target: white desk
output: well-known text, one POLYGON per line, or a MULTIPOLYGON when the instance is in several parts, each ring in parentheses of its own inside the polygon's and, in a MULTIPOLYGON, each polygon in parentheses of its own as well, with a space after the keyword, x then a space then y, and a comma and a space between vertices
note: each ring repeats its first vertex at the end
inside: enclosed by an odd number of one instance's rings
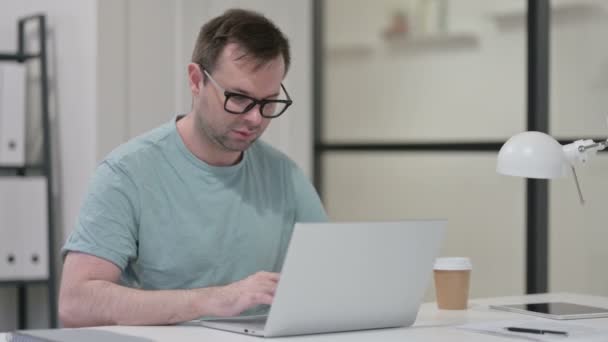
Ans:
MULTIPOLYGON (((486 341, 511 341, 515 339, 482 334, 453 328, 463 324, 489 321, 518 319, 524 317, 532 317, 512 313, 492 310, 488 308, 488 304, 508 304, 551 300, 556 301, 568 301, 580 304, 608 307, 608 297, 602 297, 561 293, 563 294, 549 294, 491 298, 471 300, 469 309, 462 311, 448 311, 438 310, 435 303, 427 303, 422 305, 416 322, 412 328, 383 329, 353 332, 274 338, 268 341, 324 342, 329 341, 400 341, 465 341, 469 342, 486 341)), ((199 327, 155 326, 148 327, 134 326, 110 326, 96 328, 124 334, 133 335, 147 338, 157 341, 180 341, 184 342, 195 341, 216 341, 225 342, 248 341, 264 341, 260 338, 199 327)), ((599 319, 588 319, 572 321, 577 324, 600 328, 608 328, 608 317, 599 319)), ((0 333, 0 341, 4 341, 0 333)))

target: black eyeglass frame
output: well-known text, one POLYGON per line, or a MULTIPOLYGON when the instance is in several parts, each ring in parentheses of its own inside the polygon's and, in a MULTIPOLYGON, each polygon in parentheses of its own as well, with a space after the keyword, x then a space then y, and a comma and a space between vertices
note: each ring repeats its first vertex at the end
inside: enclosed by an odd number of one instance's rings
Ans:
POLYGON ((291 98, 283 84, 281 82, 281 87, 287 98, 286 100, 274 99, 264 99, 260 100, 256 98, 243 94, 229 91, 224 88, 220 85, 217 82, 209 73, 206 69, 201 66, 201 69, 203 72, 211 81, 217 88, 223 92, 225 98, 224 103, 224 110, 229 113, 237 115, 244 114, 248 112, 253 109, 256 105, 260 105, 260 113, 262 117, 267 118, 276 118, 283 114, 292 104, 293 102, 291 98), (228 109, 228 102, 230 98, 236 96, 237 96, 251 100, 251 103, 245 107, 243 111, 235 111, 228 109), (274 115, 265 115, 263 110, 264 106, 269 103, 280 103, 285 105, 282 111, 274 115))

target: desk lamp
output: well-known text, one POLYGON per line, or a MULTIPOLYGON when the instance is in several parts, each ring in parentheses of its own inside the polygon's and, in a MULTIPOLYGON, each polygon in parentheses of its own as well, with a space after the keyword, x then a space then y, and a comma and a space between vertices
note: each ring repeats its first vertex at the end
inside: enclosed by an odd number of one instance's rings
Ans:
POLYGON ((584 204, 584 200, 576 173, 575 166, 584 164, 599 151, 608 147, 608 139, 597 143, 592 140, 578 140, 566 145, 562 146, 552 137, 544 133, 532 131, 520 133, 510 138, 500 149, 497 162, 497 172, 501 174, 531 178, 549 179, 567 176, 568 168, 572 169, 581 204, 584 204))
MULTIPOLYGON (((567 175, 568 169, 572 170, 581 204, 584 204, 584 200, 577 177, 575 167, 586 163, 590 157, 595 156, 597 152, 608 147, 608 140, 597 142, 587 139, 578 140, 563 146, 552 137, 542 132, 528 131, 513 136, 503 145, 499 151, 496 171, 501 174, 530 178, 550 179, 562 177, 567 175)), ((547 314, 568 314, 572 310, 585 315, 574 315, 573 318, 588 318, 598 308, 582 306, 577 304, 557 302, 547 302, 543 303, 490 306, 496 309, 519 312, 551 318, 555 318, 557 316, 547 316, 547 314)))

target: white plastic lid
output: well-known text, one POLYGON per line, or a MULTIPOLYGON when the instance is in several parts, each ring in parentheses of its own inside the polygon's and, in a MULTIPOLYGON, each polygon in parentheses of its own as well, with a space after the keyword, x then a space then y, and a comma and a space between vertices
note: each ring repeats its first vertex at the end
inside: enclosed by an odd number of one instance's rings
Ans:
POLYGON ((434 270, 472 270, 472 264, 469 258, 465 257, 444 257, 442 258, 437 258, 434 265, 434 270))

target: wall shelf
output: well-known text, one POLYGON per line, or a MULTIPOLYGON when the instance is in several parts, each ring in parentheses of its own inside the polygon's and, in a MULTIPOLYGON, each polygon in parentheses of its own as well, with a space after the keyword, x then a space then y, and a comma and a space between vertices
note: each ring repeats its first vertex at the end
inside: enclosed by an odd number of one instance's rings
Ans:
POLYGON ((18 54, 12 53, 14 54, 8 53, 0 53, 0 61, 9 61, 24 62, 30 59, 37 58, 40 56, 36 54, 22 54, 16 53, 18 54))
MULTIPOLYGON (((552 22, 558 24, 573 21, 584 20, 594 16, 602 15, 606 16, 606 11, 602 5, 583 1, 582 1, 557 4, 551 6, 551 16, 552 22)), ((506 10, 490 13, 490 17, 495 21, 500 28, 522 27, 523 28, 526 22, 527 14, 527 10, 523 9, 506 10)))
POLYGON ((470 33, 439 33, 437 34, 423 34, 389 38, 381 42, 384 44, 375 45, 371 43, 362 43, 338 44, 326 47, 326 56, 330 58, 341 58, 356 59, 365 58, 371 56, 376 52, 384 48, 390 51, 419 52, 443 50, 461 49, 476 48, 479 44, 479 39, 477 35, 470 33))
POLYGON ((386 42, 387 46, 392 49, 401 49, 414 51, 421 50, 453 49, 460 48, 470 48, 477 47, 479 43, 477 35, 469 33, 440 33, 436 34, 426 34, 387 39, 386 42))
POLYGON ((48 279, 42 279, 38 280, 16 281, 1 281, 0 284, 0 288, 17 287, 23 287, 29 285, 46 285, 48 284, 50 280, 48 279))
POLYGON ((325 52, 326 57, 331 58, 354 58, 367 57, 372 55, 376 49, 372 44, 358 43, 354 43, 350 44, 338 44, 326 47, 325 52))
POLYGON ((41 172, 44 171, 44 165, 34 164, 27 164, 29 165, 17 166, 10 166, 0 165, 0 171, 12 172, 15 173, 19 174, 20 172, 39 171, 41 172))

